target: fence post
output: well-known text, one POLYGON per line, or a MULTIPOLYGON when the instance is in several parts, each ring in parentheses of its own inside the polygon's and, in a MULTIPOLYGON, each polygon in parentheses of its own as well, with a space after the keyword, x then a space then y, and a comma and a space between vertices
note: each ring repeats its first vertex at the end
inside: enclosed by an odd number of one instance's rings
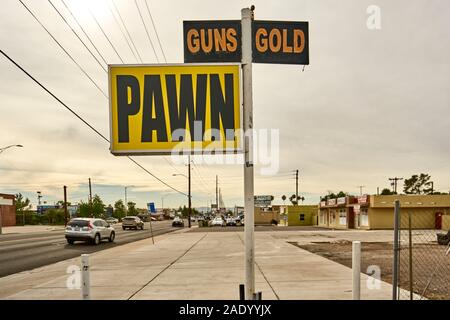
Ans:
POLYGON ((82 273, 82 296, 83 300, 90 300, 90 280, 89 259, 89 255, 87 254, 83 254, 81 255, 82 273))
POLYGON ((392 270, 393 274, 392 290, 392 300, 398 300, 398 282, 399 260, 399 233, 400 211, 400 204, 399 200, 395 200, 394 211, 394 237, 393 260, 393 266, 392 270))
POLYGON ((409 279, 410 285, 409 283, 410 296, 410 300, 413 300, 413 254, 412 245, 413 247, 412 238, 412 221, 411 212, 409 212, 408 215, 408 219, 409 239, 409 279))
POLYGON ((352 265, 353 277, 352 281, 353 285, 352 296, 353 300, 360 300, 360 294, 361 262, 361 242, 359 241, 353 241, 352 246, 352 265))

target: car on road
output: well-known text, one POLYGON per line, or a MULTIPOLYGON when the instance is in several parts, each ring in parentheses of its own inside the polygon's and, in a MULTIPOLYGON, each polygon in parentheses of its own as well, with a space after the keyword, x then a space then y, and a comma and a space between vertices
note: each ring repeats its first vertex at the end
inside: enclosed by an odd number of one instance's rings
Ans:
POLYGON ((72 245, 76 241, 80 241, 89 242, 93 244, 98 245, 102 240, 106 239, 110 242, 113 242, 115 238, 115 232, 114 228, 109 225, 106 221, 102 219, 92 218, 76 218, 71 220, 70 220, 65 230, 65 237, 67 240, 68 244, 72 245))
POLYGON ((111 217, 110 217, 105 220, 105 221, 110 224, 116 224, 120 221, 118 219, 111 217))
POLYGON ((122 228, 123 230, 128 229, 133 229, 137 230, 139 229, 143 230, 144 228, 144 223, 139 217, 135 216, 127 216, 122 219, 122 228))
POLYGON ((226 220, 226 226, 236 226, 236 222, 234 218, 232 217, 228 217, 226 220))
POLYGON ((181 220, 181 218, 177 216, 178 217, 175 217, 172 223, 172 226, 183 227, 184 227, 184 222, 182 218, 181 220))
POLYGON ((225 226, 225 221, 220 217, 215 217, 211 222, 211 227, 218 226, 222 227, 225 226))

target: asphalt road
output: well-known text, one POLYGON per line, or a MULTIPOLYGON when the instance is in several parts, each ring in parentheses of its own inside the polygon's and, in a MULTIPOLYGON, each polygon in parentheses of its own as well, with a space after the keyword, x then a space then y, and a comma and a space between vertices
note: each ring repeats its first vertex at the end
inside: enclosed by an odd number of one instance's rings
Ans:
MULTIPOLYGON (((122 230, 121 224, 114 225, 116 233, 115 241, 112 244, 104 240, 101 244, 97 246, 81 242, 77 242, 73 245, 68 245, 64 235, 64 231, 52 231, 24 234, 6 234, 0 236, 0 277, 32 269, 74 257, 79 256, 84 253, 90 253, 139 240, 145 239, 151 237, 149 223, 145 223, 145 230, 122 230)), ((158 235, 180 229, 171 226, 172 220, 167 221, 158 221, 152 222, 153 236, 158 235)))

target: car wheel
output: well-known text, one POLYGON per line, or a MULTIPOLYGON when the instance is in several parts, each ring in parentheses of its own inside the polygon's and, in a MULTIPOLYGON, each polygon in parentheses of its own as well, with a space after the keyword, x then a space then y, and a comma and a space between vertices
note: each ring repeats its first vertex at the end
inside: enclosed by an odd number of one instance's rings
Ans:
POLYGON ((142 224, 141 229, 142 230, 144 230, 144 226, 142 224))
POLYGON ((108 242, 114 242, 115 236, 115 232, 111 232, 110 236, 108 240, 110 241, 108 242))
POLYGON ((96 234, 93 241, 93 244, 96 245, 100 244, 101 238, 100 240, 100 235, 98 234, 96 234))
POLYGON ((124 227, 121 228, 124 230, 126 230, 126 228, 124 227))
POLYGON ((67 241, 69 245, 73 245, 74 244, 74 240, 68 239, 67 240, 67 241))

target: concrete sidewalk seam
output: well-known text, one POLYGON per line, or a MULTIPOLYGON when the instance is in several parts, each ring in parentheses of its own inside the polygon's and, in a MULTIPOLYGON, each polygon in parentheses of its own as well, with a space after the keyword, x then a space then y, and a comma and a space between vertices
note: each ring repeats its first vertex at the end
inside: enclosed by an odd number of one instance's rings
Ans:
POLYGON ((169 264, 162 270, 149 281, 145 284, 138 290, 130 296, 127 300, 130 300, 140 292, 158 277, 165 271, 178 261, 184 256, 201 241, 209 234, 205 234, 203 237, 198 240, 181 255, 169 264))
MULTIPOLYGON (((274 288, 273 288, 271 284, 268 280, 266 276, 262 270, 260 266, 256 261, 256 258, 255 260, 255 264, 258 268, 262 275, 264 279, 271 289, 273 293, 277 299, 277 300, 281 300, 280 299, 274 288)), ((236 234, 243 244, 245 248, 245 244, 243 240, 240 236, 240 234, 236 233, 236 234)), ((255 255, 256 257, 256 254, 255 255)))

